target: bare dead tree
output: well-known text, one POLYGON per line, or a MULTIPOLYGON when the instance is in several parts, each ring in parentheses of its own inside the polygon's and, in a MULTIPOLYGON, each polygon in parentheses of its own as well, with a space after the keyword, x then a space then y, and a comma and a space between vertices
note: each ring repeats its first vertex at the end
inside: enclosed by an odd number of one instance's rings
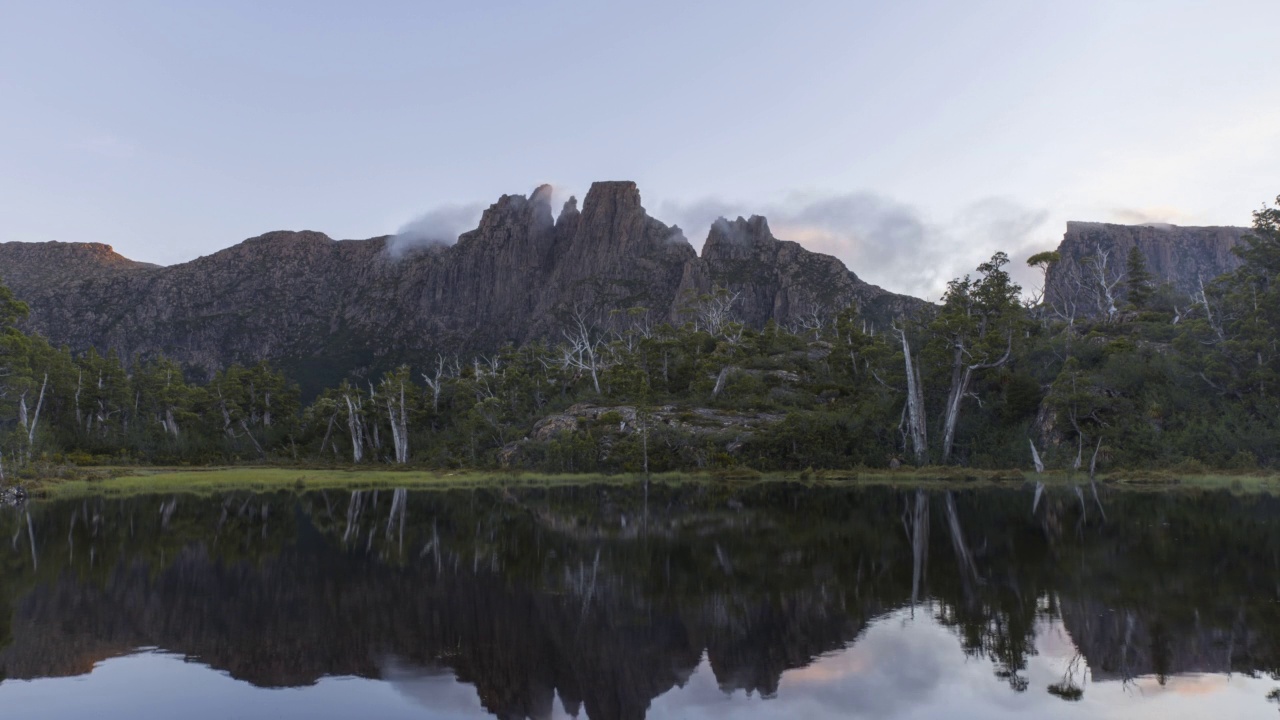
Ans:
POLYGON ((1206 319, 1214 333, 1220 343, 1225 341, 1225 334, 1222 327, 1220 317, 1216 317, 1213 311, 1208 298, 1202 276, 1198 278, 1199 284, 1198 293, 1194 294, 1194 299, 1198 301, 1202 306, 1206 314, 1206 319))
POLYGON ((29 414, 26 398, 27 392, 23 392, 19 399, 18 418, 19 424, 26 433, 27 445, 26 455, 29 461, 31 455, 39 420, 47 387, 48 377, 46 372, 43 379, 33 413, 29 414))
POLYGON ((727 289, 717 287, 711 293, 701 296, 694 307, 695 328, 706 332, 711 335, 728 339, 735 336, 740 337, 742 329, 740 325, 736 328, 729 327, 736 324, 733 308, 741 296, 741 292, 730 293, 727 289))
POLYGON ((799 316, 788 328, 792 333, 798 335, 806 333, 811 335, 814 340, 821 339, 823 332, 830 324, 829 315, 816 309, 799 316))
POLYGON ((1012 334, 1007 337, 1006 349, 1003 355, 995 361, 968 364, 961 362, 968 354, 968 349, 963 342, 957 342, 955 346, 957 365, 947 403, 944 424, 944 436, 942 452, 942 460, 944 464, 948 461, 952 450, 961 404, 964 398, 969 395, 969 387, 975 372, 1001 367, 1009 361, 1012 353, 1012 334))
POLYGON ((903 348, 907 387, 906 415, 907 425, 913 448, 916 464, 923 465, 927 462, 928 454, 927 428, 924 410, 923 387, 918 368, 913 364, 910 346, 905 330, 893 327, 900 335, 903 348))
POLYGON ((459 374, 458 358, 454 358, 451 365, 442 354, 438 354, 431 373, 421 373, 422 378, 432 392, 432 402, 433 412, 439 412, 439 402, 443 387, 447 379, 455 377, 459 374))
POLYGON ((1110 249, 1099 249, 1097 253, 1084 259, 1090 287, 1098 312, 1109 321, 1113 320, 1118 311, 1119 300, 1118 289, 1125 279, 1126 273, 1111 264, 1110 249))
POLYGON ((354 403, 350 393, 344 393, 344 398, 348 411, 348 426, 351 437, 353 458, 353 462, 359 464, 363 459, 363 452, 365 440, 365 430, 363 420, 360 414, 362 404, 360 396, 357 391, 354 403))
POLYGON ((730 365, 725 365, 719 372, 712 391, 712 396, 716 397, 723 391, 728 379, 738 368, 730 365))
MULTIPOLYGON (((383 393, 391 430, 395 460, 396 464, 407 464, 409 455, 408 442, 408 418, 404 380, 400 379, 397 387, 384 384, 383 393)), ((403 371, 407 374, 407 368, 403 371)))
POLYGON ((601 394, 599 375, 602 365, 600 348, 601 344, 594 326, 581 311, 575 311, 570 329, 562 331, 567 344, 562 347, 561 366, 566 369, 573 369, 588 373, 591 377, 594 389, 597 395, 601 394))
POLYGON ((652 314, 648 308, 642 307, 634 307, 626 310, 613 310, 609 312, 610 332, 614 343, 623 348, 628 353, 634 353, 639 349, 640 341, 654 337, 654 328, 652 314))

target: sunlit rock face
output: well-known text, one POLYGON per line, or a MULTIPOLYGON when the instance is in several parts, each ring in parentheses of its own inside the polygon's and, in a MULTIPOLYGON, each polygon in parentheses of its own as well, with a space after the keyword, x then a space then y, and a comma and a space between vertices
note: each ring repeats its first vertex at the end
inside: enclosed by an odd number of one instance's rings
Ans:
POLYGON ((762 218, 749 257, 732 256, 715 230, 701 259, 680 231, 647 215, 635 182, 614 181, 593 183, 580 208, 572 199, 555 216, 548 185, 526 195, 504 195, 484 212, 477 228, 461 235, 455 244, 394 245, 389 237, 336 241, 319 232, 271 232, 186 264, 158 267, 127 260, 105 245, 77 243, 0 243, 0 278, 32 306, 29 327, 76 351, 91 347, 129 357, 164 353, 206 374, 234 362, 270 361, 281 366, 310 392, 355 372, 428 361, 436 353, 490 352, 506 343, 558 337, 572 315, 585 314, 603 323, 612 309, 647 308, 655 322, 678 318, 688 296, 719 286, 743 293, 737 319, 758 327, 770 320, 789 324, 818 313, 829 317, 854 301, 886 316, 919 303, 863 283, 837 260, 772 238, 762 218))
POLYGON ((1178 294, 1190 296, 1199 292, 1201 282, 1208 283, 1220 275, 1240 266, 1242 260, 1232 251, 1250 231, 1240 227, 1186 227, 1171 225, 1128 225, 1069 221, 1065 235, 1057 250, 1062 259, 1049 269, 1046 279, 1045 300, 1063 311, 1072 306, 1081 318, 1105 313, 1107 308, 1101 306, 1097 288, 1101 277, 1110 282, 1120 281, 1116 289, 1122 297, 1125 291, 1126 262, 1132 248, 1137 246, 1155 283, 1169 283, 1178 294))

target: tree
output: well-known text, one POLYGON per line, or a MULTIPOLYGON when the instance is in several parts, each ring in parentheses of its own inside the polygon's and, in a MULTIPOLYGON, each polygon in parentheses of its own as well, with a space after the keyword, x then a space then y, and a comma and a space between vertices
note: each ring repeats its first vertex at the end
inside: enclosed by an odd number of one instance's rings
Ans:
POLYGON ((973 280, 968 276, 951 282, 943 299, 943 308, 931 327, 932 334, 950 356, 951 378, 944 413, 941 460, 944 464, 950 461, 962 403, 969 393, 974 374, 1006 365, 1012 355, 1014 337, 1018 335, 1024 315, 1019 299, 1021 288, 1013 282, 1004 267, 1010 261, 1005 253, 997 252, 991 259, 977 267, 982 276, 973 280))
POLYGON ((17 324, 26 318, 29 312, 29 307, 15 297, 10 289, 0 282, 0 333, 15 331, 17 324))
POLYGON ((571 328, 562 331, 567 344, 562 345, 561 362, 563 368, 572 369, 589 373, 596 395, 602 395, 599 379, 600 372, 603 368, 603 359, 601 353, 603 343, 599 336, 595 325, 582 311, 576 311, 573 316, 571 328))
POLYGON ((1026 263, 1028 267, 1040 269, 1042 279, 1040 289, 1034 293, 1030 303, 1034 306, 1045 300, 1047 288, 1047 276, 1050 268, 1061 260, 1061 253, 1054 251, 1045 251, 1034 254, 1027 259, 1026 263))
POLYGON ((1089 292, 1100 315, 1109 321, 1113 319, 1118 311, 1118 289, 1124 281, 1124 274, 1116 268, 1109 249, 1099 249, 1095 255, 1084 258, 1083 264, 1085 268, 1084 283, 1089 292))
POLYGON ((1129 304, 1138 309, 1146 308, 1151 299, 1153 291, 1153 278, 1147 268, 1144 255, 1136 244, 1129 251, 1126 262, 1126 286, 1129 304))
POLYGON ((924 413, 923 389, 918 366, 913 364, 909 342, 905 330, 897 329, 901 338, 905 369, 907 393, 906 407, 904 411, 907 428, 911 437, 914 456, 917 465, 924 465, 928 458, 927 424, 924 413))
POLYGON ((409 442, 408 438, 409 416, 415 409, 418 390, 411 381, 411 373, 408 365, 403 365, 395 371, 387 374, 382 378, 378 391, 382 404, 386 409, 388 423, 391 431, 396 464, 407 464, 409 456, 409 442))
POLYGON ((1243 262, 1239 268, 1202 287, 1198 299, 1204 309, 1204 317, 1187 323, 1180 348, 1197 367, 1198 374, 1214 391, 1238 399, 1254 411, 1273 418, 1280 410, 1277 406, 1276 386, 1280 379, 1280 222, 1280 207, 1265 207, 1255 213, 1252 231, 1235 250, 1243 262))

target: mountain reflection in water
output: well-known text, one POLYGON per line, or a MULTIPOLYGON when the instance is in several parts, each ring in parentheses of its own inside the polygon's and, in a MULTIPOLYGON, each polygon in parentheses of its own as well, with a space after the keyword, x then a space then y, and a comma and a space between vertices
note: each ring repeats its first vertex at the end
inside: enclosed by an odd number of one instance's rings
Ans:
POLYGON ((134 716, 241 717, 523 717, 988 717, 1275 717, 1277 705, 1266 701, 1280 666, 1280 501, 1265 495, 1104 493, 1105 516, 1070 492, 1050 492, 1032 513, 1032 493, 1021 489, 940 491, 761 484, 653 486, 646 502, 641 487, 597 486, 408 492, 401 490, 147 497, 39 503, 0 514, 0 707, 24 717, 134 716))

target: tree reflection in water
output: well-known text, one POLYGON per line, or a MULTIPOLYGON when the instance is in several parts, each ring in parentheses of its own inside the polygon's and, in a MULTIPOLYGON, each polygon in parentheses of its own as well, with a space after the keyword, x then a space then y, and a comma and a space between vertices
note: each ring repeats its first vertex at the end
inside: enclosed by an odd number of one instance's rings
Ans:
POLYGON ((860 641, 876 619, 924 613, 956 636, 967 655, 991 661, 997 676, 1019 694, 1031 688, 1027 668, 1047 621, 1064 629, 1075 651, 1058 680, 1035 686, 1065 701, 1080 701, 1093 683, 1198 673, 1277 674, 1279 653, 1280 502, 1270 497, 1206 493, 1153 494, 1114 492, 1103 497, 1107 512, 1088 514, 1072 492, 1047 490, 1030 514, 1031 489, 947 491, 805 487, 778 483, 743 486, 695 485, 643 489, 620 486, 524 487, 428 492, 397 490, 147 497, 44 503, 1 513, 0 678, 82 675, 102 659, 150 646, 176 652, 260 687, 308 686, 327 676, 402 677, 407 667, 448 671, 474 686, 485 709, 502 717, 547 717, 555 710, 597 718, 641 718, 655 697, 686 683, 699 665, 708 667, 720 689, 774 696, 784 674, 860 641))

